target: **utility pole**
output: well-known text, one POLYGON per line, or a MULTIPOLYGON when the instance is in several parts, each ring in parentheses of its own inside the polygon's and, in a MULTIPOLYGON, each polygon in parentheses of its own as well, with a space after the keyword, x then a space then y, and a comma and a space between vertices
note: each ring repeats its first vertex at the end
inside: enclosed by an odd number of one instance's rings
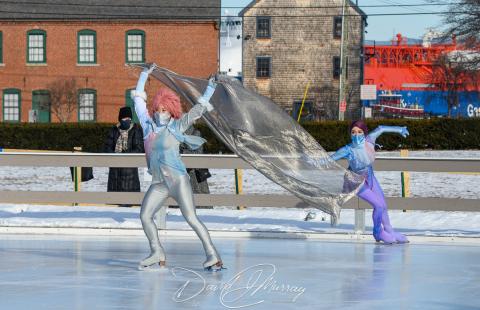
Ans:
POLYGON ((342 32, 341 37, 340 60, 340 67, 339 86, 338 119, 340 120, 344 120, 344 115, 346 108, 346 100, 345 96, 346 92, 346 61, 347 57, 344 55, 346 50, 348 50, 348 33, 347 26, 348 28, 347 11, 347 0, 343 0, 342 11, 342 32))

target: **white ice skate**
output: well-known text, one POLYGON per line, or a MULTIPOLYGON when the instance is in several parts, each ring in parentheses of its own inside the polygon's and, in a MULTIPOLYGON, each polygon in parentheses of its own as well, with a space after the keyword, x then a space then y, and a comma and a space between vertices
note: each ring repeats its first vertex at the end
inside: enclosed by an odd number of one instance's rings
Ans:
POLYGON ((205 272, 206 271, 212 271, 217 272, 215 271, 220 271, 227 268, 223 267, 223 262, 215 255, 209 255, 208 254, 207 259, 203 264, 205 272))
POLYGON ((162 269, 166 269, 166 264, 165 257, 159 253, 153 253, 148 257, 141 261, 138 268, 139 270, 162 269), (153 268, 151 267, 157 264, 158 264, 160 268, 153 268))

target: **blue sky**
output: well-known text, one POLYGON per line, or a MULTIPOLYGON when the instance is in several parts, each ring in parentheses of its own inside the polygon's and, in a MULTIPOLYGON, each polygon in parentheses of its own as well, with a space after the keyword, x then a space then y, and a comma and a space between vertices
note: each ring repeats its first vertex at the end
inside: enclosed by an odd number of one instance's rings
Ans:
MULTIPOLYGON (((410 16, 369 16, 366 37, 367 40, 389 40, 397 33, 401 33, 405 36, 415 38, 421 38, 428 28, 437 27, 441 26, 442 18, 440 15, 412 15, 410 16)), ((438 12, 446 8, 443 6, 425 6, 423 7, 363 7, 362 9, 368 14, 401 13, 434 12, 438 12)), ((425 3, 425 0, 358 0, 359 6, 378 5, 383 5, 387 6, 393 4, 420 4, 425 3)), ((242 7, 251 2, 250 0, 222 0, 222 7, 242 7)), ((227 9, 232 13, 238 13, 239 9, 227 9)))

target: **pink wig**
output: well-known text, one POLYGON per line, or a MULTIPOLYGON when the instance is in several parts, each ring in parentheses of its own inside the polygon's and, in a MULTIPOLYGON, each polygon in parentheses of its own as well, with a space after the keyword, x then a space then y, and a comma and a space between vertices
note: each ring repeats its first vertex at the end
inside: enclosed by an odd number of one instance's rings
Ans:
POLYGON ((182 108, 179 97, 175 92, 170 89, 166 87, 162 87, 157 93, 154 98, 152 103, 149 107, 149 113, 152 118, 155 112, 160 108, 158 107, 164 107, 171 115, 175 119, 179 119, 182 114, 182 108))

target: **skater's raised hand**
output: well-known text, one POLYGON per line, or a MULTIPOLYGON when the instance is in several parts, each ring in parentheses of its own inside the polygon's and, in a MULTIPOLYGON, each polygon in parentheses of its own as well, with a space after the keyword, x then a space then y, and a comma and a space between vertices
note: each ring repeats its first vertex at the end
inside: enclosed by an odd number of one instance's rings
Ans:
POLYGON ((208 86, 206 86, 214 89, 215 89, 217 85, 217 80, 216 76, 211 76, 208 81, 208 86))
POLYGON ((402 130, 401 133, 402 137, 406 138, 409 134, 409 132, 406 126, 404 126, 403 128, 402 126, 402 130))
POLYGON ((212 75, 208 80, 208 84, 202 96, 198 100, 201 105, 206 107, 208 112, 212 111, 214 109, 212 105, 209 103, 210 99, 213 95, 217 86, 217 80, 216 75, 212 75))
POLYGON ((148 73, 146 74, 150 74, 157 68, 159 67, 154 63, 150 63, 148 67, 144 68, 143 72, 148 73))

